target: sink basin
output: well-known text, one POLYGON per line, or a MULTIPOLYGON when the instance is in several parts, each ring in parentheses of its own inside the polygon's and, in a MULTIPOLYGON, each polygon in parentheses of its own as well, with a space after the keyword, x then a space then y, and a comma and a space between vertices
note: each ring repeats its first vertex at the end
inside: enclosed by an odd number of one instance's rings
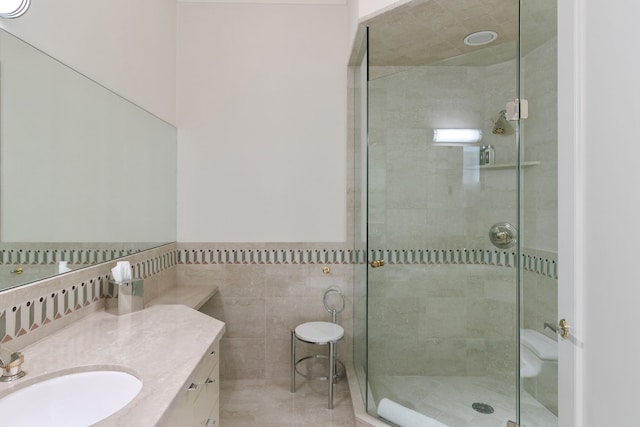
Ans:
POLYGON ((63 375, 35 383, 15 391, 0 400, 0 412, 3 425, 15 427, 25 426, 44 426, 85 427, 103 419, 123 408, 138 394, 142 386, 142 382, 134 376, 120 371, 89 371, 63 375))

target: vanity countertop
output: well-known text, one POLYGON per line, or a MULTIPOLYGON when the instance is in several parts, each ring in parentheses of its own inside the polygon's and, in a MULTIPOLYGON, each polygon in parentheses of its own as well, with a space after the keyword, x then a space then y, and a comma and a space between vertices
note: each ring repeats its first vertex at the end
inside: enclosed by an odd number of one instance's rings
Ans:
POLYGON ((150 301, 147 305, 147 307, 155 305, 168 304, 182 304, 197 310, 199 309, 217 293, 218 289, 217 285, 188 285, 186 286, 176 286, 170 289, 166 292, 150 301))
POLYGON ((200 361, 211 344, 224 333, 225 323, 182 305, 155 305, 146 309, 131 314, 118 316, 104 312, 95 312, 59 331, 21 350, 25 357, 23 368, 27 373, 25 377, 12 383, 0 383, 0 397, 14 389, 64 373, 104 369, 116 369, 133 374, 143 382, 142 390, 128 405, 116 413, 94 425, 102 427, 113 426, 154 426, 159 421, 200 361))

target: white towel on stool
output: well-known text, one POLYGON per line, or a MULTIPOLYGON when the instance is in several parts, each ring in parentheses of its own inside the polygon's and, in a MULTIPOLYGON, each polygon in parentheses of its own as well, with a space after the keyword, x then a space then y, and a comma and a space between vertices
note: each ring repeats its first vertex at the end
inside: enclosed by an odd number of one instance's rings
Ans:
POLYGON ((382 398, 378 405, 377 412, 379 416, 401 427, 448 427, 448 426, 432 418, 405 407, 393 401, 386 398, 382 398))

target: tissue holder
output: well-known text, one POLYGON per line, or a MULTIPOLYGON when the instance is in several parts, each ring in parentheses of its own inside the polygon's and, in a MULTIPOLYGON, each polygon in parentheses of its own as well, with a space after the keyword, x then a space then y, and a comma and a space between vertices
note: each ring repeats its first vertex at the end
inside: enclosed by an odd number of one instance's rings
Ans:
POLYGON ((108 293, 111 297, 106 300, 106 308, 108 312, 120 315, 127 314, 144 309, 144 279, 133 278, 130 282, 124 282, 122 283, 111 280, 108 283, 108 293))

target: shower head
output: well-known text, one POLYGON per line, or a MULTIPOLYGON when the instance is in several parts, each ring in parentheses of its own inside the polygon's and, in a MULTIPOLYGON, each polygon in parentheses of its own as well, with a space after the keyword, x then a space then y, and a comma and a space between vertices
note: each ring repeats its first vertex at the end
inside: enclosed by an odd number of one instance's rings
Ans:
POLYGON ((492 131, 493 134, 500 135, 506 134, 509 127, 508 122, 507 124, 505 113, 506 115, 506 110, 501 110, 503 111, 500 111, 498 119, 494 121, 492 120, 494 124, 492 131))

